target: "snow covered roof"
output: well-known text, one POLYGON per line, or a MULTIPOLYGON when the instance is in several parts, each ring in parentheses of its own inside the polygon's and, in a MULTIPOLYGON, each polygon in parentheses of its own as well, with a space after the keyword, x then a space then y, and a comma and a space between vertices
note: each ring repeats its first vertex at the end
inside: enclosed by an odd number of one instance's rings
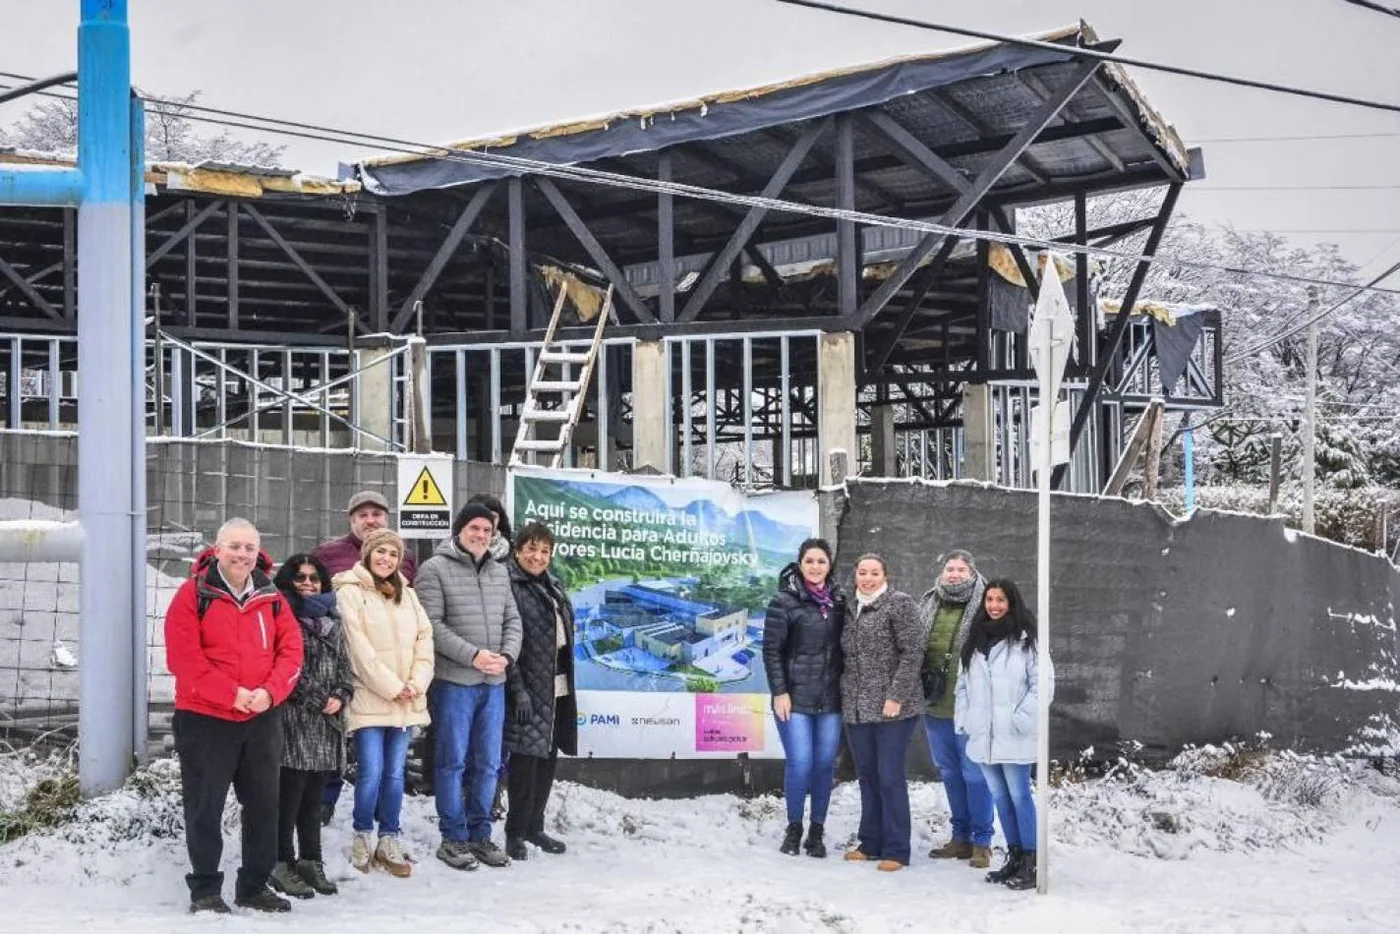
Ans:
MULTIPOLYGON (((221 195, 254 198, 269 194, 335 195, 358 192, 361 188, 360 182, 302 173, 294 169, 262 165, 207 161, 194 164, 179 162, 147 162, 146 184, 172 191, 187 191, 221 195)), ((72 167, 77 163, 71 154, 25 150, 0 146, 0 164, 9 167, 25 166, 42 167, 72 167)))
MULTIPOLYGON (((1100 41, 1091 26, 1082 22, 1027 37, 1065 46, 1064 52, 995 42, 971 45, 821 71, 755 87, 719 91, 649 106, 632 106, 602 114, 460 140, 423 152, 373 157, 340 169, 342 177, 360 177, 372 193, 394 194, 463 184, 520 173, 508 167, 453 159, 453 150, 487 151, 558 164, 576 164, 652 151, 684 143, 721 139, 880 104, 977 79, 1001 75, 1014 76, 1030 68, 1062 65, 1073 61, 1075 47, 1100 41)), ((1178 134, 1149 104, 1122 68, 1111 64, 1102 69, 1103 93, 1117 98, 1113 105, 1136 123, 1164 160, 1185 176, 1190 170, 1190 157, 1178 134)), ((973 110, 986 106, 986 122, 994 124, 1016 107, 1012 87, 993 84, 980 88, 973 110)), ((1099 93, 1086 87, 1075 99, 1089 105, 1099 93)))

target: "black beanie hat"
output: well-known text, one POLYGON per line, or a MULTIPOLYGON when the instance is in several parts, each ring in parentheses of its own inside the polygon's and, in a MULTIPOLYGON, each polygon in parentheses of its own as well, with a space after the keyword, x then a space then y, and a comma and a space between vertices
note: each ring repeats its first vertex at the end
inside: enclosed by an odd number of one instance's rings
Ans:
POLYGON ((457 514, 451 526, 451 533, 454 539, 458 537, 464 526, 474 519, 485 519, 493 524, 497 521, 495 512, 482 503, 467 503, 457 514))

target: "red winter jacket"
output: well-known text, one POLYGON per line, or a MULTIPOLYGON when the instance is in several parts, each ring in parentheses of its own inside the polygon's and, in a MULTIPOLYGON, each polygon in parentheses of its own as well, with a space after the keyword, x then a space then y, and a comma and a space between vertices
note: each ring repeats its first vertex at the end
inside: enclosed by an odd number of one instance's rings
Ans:
POLYGON ((229 720, 246 721, 258 715, 233 708, 239 686, 253 691, 260 687, 269 691, 274 706, 283 702, 296 684, 302 668, 303 652, 301 630, 283 595, 272 585, 268 575, 272 562, 261 552, 253 575, 253 591, 240 607, 219 576, 212 548, 197 559, 191 577, 180 587, 165 616, 167 664, 176 681, 175 708, 229 720), (207 605, 201 621, 198 609, 202 600, 207 605))

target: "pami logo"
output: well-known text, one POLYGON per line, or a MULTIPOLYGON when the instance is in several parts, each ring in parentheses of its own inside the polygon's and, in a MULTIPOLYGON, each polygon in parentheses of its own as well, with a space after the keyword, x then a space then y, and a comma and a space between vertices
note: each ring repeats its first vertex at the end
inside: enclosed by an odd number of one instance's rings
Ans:
POLYGON ((621 725, 621 719, 619 714, 600 714, 594 713, 588 714, 581 712, 577 716, 577 725, 582 726, 617 726, 621 725))

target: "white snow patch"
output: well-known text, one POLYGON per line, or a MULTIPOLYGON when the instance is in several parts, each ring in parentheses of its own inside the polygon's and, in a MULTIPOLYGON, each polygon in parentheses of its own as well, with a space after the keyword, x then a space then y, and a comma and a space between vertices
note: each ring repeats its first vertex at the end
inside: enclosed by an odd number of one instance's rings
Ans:
MULTIPOLYGON (((341 883, 341 895, 296 903, 289 920, 248 916, 225 922, 188 918, 178 770, 172 760, 159 761, 120 792, 81 806, 74 823, 0 846, 6 916, 17 930, 60 930, 80 925, 87 931, 202 930, 232 922, 241 930, 333 934, 384 923, 424 931, 460 922, 464 911, 488 920, 491 931, 684 932, 1049 931, 1380 931, 1393 929, 1397 901, 1385 881, 1400 868, 1400 835, 1374 831, 1396 820, 1400 783, 1360 764, 1282 754, 1245 783, 1201 775, 1225 750, 1200 750, 1163 773, 1123 766, 1107 778, 1053 790, 1051 894, 1045 898, 988 887, 977 870, 923 855, 946 836, 947 813, 940 785, 911 784, 914 860, 906 871, 888 875, 838 859, 857 825, 860 795, 852 783, 837 787, 827 824, 833 855, 821 861, 778 854, 785 817, 779 798, 718 795, 675 801, 634 800, 568 783, 556 785, 546 826, 570 845, 568 854, 552 858, 532 849, 529 860, 502 871, 453 872, 432 858, 438 839, 431 798, 409 797, 404 804, 404 843, 418 861, 411 881, 355 873, 348 867, 348 801, 323 836, 329 873, 341 883)), ((230 802, 225 822, 225 895, 231 895, 239 828, 237 808, 230 802)))
POLYGON ((1226 613, 1227 617, 1232 618, 1236 615, 1236 608, 1232 607, 1226 609, 1226 613))

